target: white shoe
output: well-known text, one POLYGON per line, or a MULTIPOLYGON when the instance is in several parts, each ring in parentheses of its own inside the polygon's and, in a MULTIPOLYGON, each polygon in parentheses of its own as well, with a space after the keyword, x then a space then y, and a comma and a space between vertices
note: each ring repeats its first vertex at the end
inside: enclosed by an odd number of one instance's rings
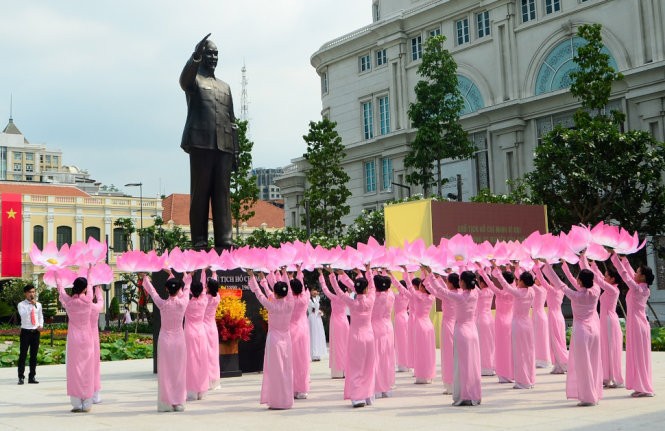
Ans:
POLYGON ((183 412, 185 409, 183 405, 175 405, 174 407, 174 411, 179 412, 183 412))
POLYGON ((411 369, 410 368, 402 366, 398 366, 397 368, 397 372, 407 372, 411 369))
POLYGON ((415 384, 430 384, 432 383, 432 379, 418 378, 416 378, 415 384))
POLYGON ((294 399, 307 399, 308 395, 308 393, 300 392, 298 392, 294 394, 294 399))
POLYGON ((367 398, 366 398, 365 402, 367 406, 373 405, 373 398, 371 397, 367 398))
POLYGON ((364 407, 365 405, 365 401, 363 400, 352 400, 352 406, 355 408, 364 407))
POLYGON ((392 391, 388 391, 386 392, 382 392, 381 394, 383 398, 388 398, 392 397, 392 391))

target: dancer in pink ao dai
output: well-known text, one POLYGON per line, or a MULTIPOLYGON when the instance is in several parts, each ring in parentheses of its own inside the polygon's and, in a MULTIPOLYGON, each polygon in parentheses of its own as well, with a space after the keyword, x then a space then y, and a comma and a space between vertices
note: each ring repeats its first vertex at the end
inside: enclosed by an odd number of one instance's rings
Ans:
POLYGON ((453 394, 454 366, 454 354, 453 350, 454 340, 454 332, 456 316, 456 303, 450 300, 449 297, 438 292, 445 290, 449 290, 453 292, 458 292, 459 288, 459 275, 456 273, 450 273, 446 279, 437 279, 431 278, 425 280, 425 286, 433 289, 432 294, 442 301, 442 318, 440 328, 440 356, 441 374, 444 387, 444 394, 453 394), (434 283, 440 283, 435 286, 430 285, 434 283))
POLYGON ((260 401, 261 404, 267 404, 270 409, 290 409, 293 405, 294 400, 293 379, 293 362, 291 336, 290 334, 291 318, 295 304, 291 290, 284 281, 276 282, 273 287, 274 293, 267 289, 268 297, 263 293, 252 272, 248 271, 250 275, 249 286, 259 301, 268 311, 269 323, 264 356, 263 376, 260 401))
MULTIPOLYGON (((511 332, 513 316, 513 296, 506 291, 497 287, 497 286, 484 271, 480 269, 479 273, 489 288, 495 295, 495 368, 496 374, 500 383, 512 383, 514 376, 512 353, 512 343, 511 332)), ((511 282, 515 279, 512 273, 507 272, 505 275, 511 277, 511 282)), ((504 275, 500 274, 503 280, 504 275)))
POLYGON ((409 300, 409 296, 399 293, 395 294, 394 311, 394 321, 395 347, 398 372, 404 372, 410 370, 409 352, 410 348, 409 339, 409 316, 408 312, 409 300))
POLYGON ((460 277, 460 287, 458 291, 448 289, 435 281, 434 276, 429 273, 428 278, 433 289, 456 307, 455 318, 453 349, 453 405, 457 406, 470 405, 480 405, 482 396, 481 383, 481 364, 479 338, 475 320, 478 297, 475 276, 471 271, 463 271, 460 277))
POLYGON ((547 290, 537 279, 532 287, 534 294, 532 309, 532 316, 534 332, 536 366, 536 368, 549 368, 551 356, 550 350, 549 331, 548 317, 545 311, 545 305, 547 297, 547 290))
POLYGON ((584 254, 580 260, 580 268, 592 270, 594 274, 594 279, 602 291, 600 298, 600 323, 601 329, 600 334, 601 360, 603 371, 603 386, 609 388, 619 388, 624 387, 624 382, 622 371, 623 335, 616 308, 620 293, 617 283, 620 276, 616 270, 609 270, 603 275, 595 262, 589 263, 584 254))
POLYGON ((374 283, 376 290, 376 295, 371 317, 371 321, 374 337, 376 367, 375 388, 376 398, 384 398, 392 395, 391 391, 395 383, 395 336, 391 316, 395 299, 394 293, 390 290, 391 282, 391 278, 381 275, 374 275, 374 283))
POLYGON ((100 287, 95 285, 94 290, 95 302, 92 302, 90 318, 90 328, 93 340, 92 342, 94 347, 93 357, 94 365, 93 373, 94 379, 94 384, 93 403, 96 404, 101 403, 101 372, 100 349, 99 326, 99 315, 104 309, 104 302, 100 287))
MULTIPOLYGON (((329 356, 329 366, 332 378, 343 378, 346 362, 349 327, 349 322, 346 315, 346 305, 340 297, 330 291, 327 285, 322 271, 319 271, 319 283, 326 296, 330 301, 331 305, 331 314, 329 324, 329 343, 330 347, 329 356)), ((338 282, 335 276, 332 272, 329 276, 331 285, 338 282)))
POLYGON ((626 378, 625 382, 626 388, 634 391, 630 396, 637 397, 650 397, 654 396, 651 360, 651 340, 649 323, 646 318, 646 305, 651 292, 649 286, 653 281, 654 277, 651 268, 641 265, 635 273, 627 261, 619 260, 615 253, 611 255, 612 261, 629 289, 626 298, 627 309, 626 324, 626 378))
POLYGON ((516 287, 506 281, 499 270, 495 269, 492 274, 499 281, 504 291, 514 296, 513 309, 513 318, 511 330, 513 369, 513 374, 515 382, 514 389, 532 389, 535 384, 535 352, 533 322, 530 316, 530 312, 534 297, 534 293, 531 287, 534 283, 533 276, 528 272, 523 272, 520 276, 516 287))
POLYGON ((481 368, 481 376, 495 376, 495 323, 491 308, 494 297, 494 293, 487 286, 483 279, 481 278, 477 280, 479 288, 476 312, 476 325, 478 332, 480 346, 481 368))
POLYGON ((90 327, 90 319, 93 294, 92 287, 88 287, 86 278, 80 277, 74 280, 71 296, 67 293, 56 275, 56 283, 59 294, 59 299, 66 311, 69 318, 66 351, 66 368, 67 390, 73 408, 72 412, 89 412, 93 401, 93 396, 95 389, 94 371, 95 365, 93 339, 90 327))
POLYGON ((358 270, 359 277, 352 281, 343 271, 339 272, 340 282, 344 283, 348 289, 354 289, 356 293, 355 298, 351 298, 348 293, 344 293, 335 282, 332 286, 338 296, 347 304, 351 313, 351 321, 348 340, 348 349, 347 364, 344 391, 344 399, 351 400, 353 407, 362 407, 372 404, 375 391, 375 357, 374 336, 371 322, 371 318, 376 296, 372 276, 368 269, 365 279, 358 270))
POLYGON ((183 324, 183 320, 189 300, 189 291, 192 279, 190 274, 185 274, 182 281, 171 278, 167 280, 165 284, 169 295, 168 299, 162 299, 156 291, 147 275, 143 278, 143 287, 151 297, 154 303, 160 309, 161 325, 158 340, 158 356, 157 360, 158 382, 158 411, 162 412, 175 411, 183 411, 187 395, 186 382, 186 370, 187 352, 183 324))
POLYGON ((551 374, 563 374, 567 371, 568 356, 568 352, 566 336, 566 327, 561 308, 564 295, 562 291, 552 286, 543 276, 539 267, 534 266, 533 271, 539 281, 541 286, 545 287, 547 293, 546 299, 548 310, 548 324, 551 360, 553 365, 551 374))
POLYGON ((187 365, 186 378, 187 400, 202 400, 209 387, 209 349, 204 319, 208 301, 208 295, 204 293, 205 272, 202 272, 202 281, 193 281, 190 288, 191 292, 191 297, 187 306, 185 314, 185 337, 187 353, 187 365))
POLYGON ((419 278, 413 278, 419 290, 415 290, 408 273, 405 271, 404 276, 407 286, 406 288, 398 283, 400 294, 411 294, 410 308, 414 316, 414 358, 413 369, 417 384, 429 384, 436 375, 436 357, 435 334, 433 324, 430 318, 430 311, 434 302, 435 296, 429 294, 419 278))
POLYGON ((544 264, 542 270, 543 272, 556 288, 561 289, 570 300, 573 313, 573 322, 566 382, 566 396, 570 399, 577 399, 581 402, 577 406, 589 406, 596 405, 602 396, 602 368, 600 354, 600 321, 596 311, 600 290, 594 282, 594 277, 592 272, 588 270, 581 270, 577 280, 577 290, 571 289, 559 279, 549 264, 544 264))
POLYGON ((294 307, 291 318, 290 330, 292 346, 293 372, 294 381, 293 385, 294 395, 294 399, 306 399, 309 391, 310 369, 311 360, 310 353, 310 340, 309 325, 307 317, 307 310, 310 300, 310 293, 308 289, 304 289, 303 279, 305 278, 299 268, 297 278, 289 280, 290 287, 292 291, 294 299, 294 307))
POLYGON ((218 281, 214 278, 208 278, 206 285, 206 295, 208 299, 204 313, 203 321, 207 345, 208 379, 208 389, 213 390, 218 389, 220 381, 219 346, 219 335, 216 323, 216 313, 218 305, 221 299, 218 293, 219 287, 218 281))

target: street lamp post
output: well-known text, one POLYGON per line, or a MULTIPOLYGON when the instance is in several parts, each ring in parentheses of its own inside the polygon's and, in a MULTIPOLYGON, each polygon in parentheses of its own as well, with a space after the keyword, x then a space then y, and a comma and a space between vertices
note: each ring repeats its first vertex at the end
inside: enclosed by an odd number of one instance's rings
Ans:
POLYGON ((391 184, 407 190, 408 196, 410 199, 411 197, 411 187, 406 185, 394 182, 391 182, 391 184))
POLYGON ((125 184, 125 187, 139 187, 140 191, 140 220, 139 241, 139 250, 142 250, 142 245, 143 223, 143 212, 142 191, 142 182, 137 182, 139 183, 131 183, 125 184))

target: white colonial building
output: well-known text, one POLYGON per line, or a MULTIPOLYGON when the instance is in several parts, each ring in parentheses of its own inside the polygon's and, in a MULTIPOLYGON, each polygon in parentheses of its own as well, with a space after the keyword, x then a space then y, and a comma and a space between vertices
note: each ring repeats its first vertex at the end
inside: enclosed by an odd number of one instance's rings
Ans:
MULTIPOLYGON (((457 192, 457 174, 461 175, 463 199, 467 200, 484 187, 501 194, 507 190, 506 180, 519 178, 533 168, 533 153, 542 135, 558 124, 572 124, 572 117, 579 104, 570 94, 568 72, 575 67, 572 59, 576 48, 583 41, 575 35, 581 24, 601 23, 604 44, 614 66, 626 76, 613 87, 610 106, 626 113, 626 128, 650 131, 659 140, 665 139, 665 0, 368 0, 374 23, 326 43, 310 59, 321 79, 322 116, 337 122, 337 130, 346 148, 344 167, 351 177, 349 184, 351 213, 343 221, 348 224, 364 209, 375 209, 384 202, 421 191, 405 182, 404 156, 415 135, 407 114, 409 104, 415 101, 414 87, 419 79, 417 72, 426 39, 432 35, 442 34, 458 65, 459 86, 465 102, 462 124, 477 147, 477 153, 472 160, 443 163, 444 176, 451 179, 444 194, 457 192)), ((305 160, 297 157, 276 182, 284 198, 286 226, 302 226, 305 160)))
MULTIPOLYGON (((625 128, 651 131, 658 140, 663 140, 665 133, 665 2, 661 0, 483 0, 430 1, 424 0, 372 0, 374 23, 326 43, 312 56, 311 61, 321 79, 322 115, 337 123, 337 129, 347 150, 344 167, 352 178, 348 185, 353 194, 350 199, 351 213, 344 221, 349 224, 363 209, 374 209, 383 202, 421 191, 405 182, 404 156, 415 134, 407 115, 409 104, 415 101, 414 89, 425 40, 431 35, 442 34, 447 38, 446 46, 453 54, 458 64, 458 77, 465 105, 461 121, 479 150, 472 160, 448 163, 442 169, 451 181, 445 193, 456 192, 456 175, 462 175, 464 201, 486 186, 496 193, 506 192, 506 180, 519 178, 531 169, 534 150, 541 136, 557 123, 572 124, 572 114, 579 105, 569 92, 568 72, 574 67, 573 52, 582 41, 575 35, 579 26, 586 23, 603 24, 603 39, 613 64, 626 78, 614 86, 610 106, 627 113, 625 128), (411 190, 391 184, 410 186, 411 190)), ((297 157, 276 182, 285 201, 286 225, 299 225, 304 207, 301 202, 307 163, 297 157)))

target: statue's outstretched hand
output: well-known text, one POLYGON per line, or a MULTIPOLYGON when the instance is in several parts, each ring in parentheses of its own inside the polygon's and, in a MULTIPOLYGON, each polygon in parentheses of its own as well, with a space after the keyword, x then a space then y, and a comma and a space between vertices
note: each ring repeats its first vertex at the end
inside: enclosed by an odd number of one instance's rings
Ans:
POLYGON ((212 33, 208 33, 196 46, 195 49, 194 54, 196 58, 201 58, 203 54, 207 40, 211 34, 212 33))

